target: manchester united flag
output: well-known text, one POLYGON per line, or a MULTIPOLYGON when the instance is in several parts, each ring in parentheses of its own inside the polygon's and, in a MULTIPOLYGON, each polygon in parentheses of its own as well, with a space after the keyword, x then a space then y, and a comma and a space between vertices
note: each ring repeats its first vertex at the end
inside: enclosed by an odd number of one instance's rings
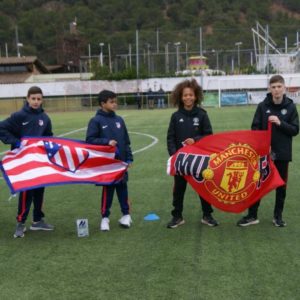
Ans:
POLYGON ((187 180, 199 195, 214 206, 224 211, 238 213, 244 211, 270 191, 284 184, 270 156, 271 129, 269 125, 269 130, 261 131, 255 131, 249 130, 225 132, 204 137, 199 141, 192 145, 186 146, 177 151, 168 161, 167 173, 170 175, 182 175, 187 180))

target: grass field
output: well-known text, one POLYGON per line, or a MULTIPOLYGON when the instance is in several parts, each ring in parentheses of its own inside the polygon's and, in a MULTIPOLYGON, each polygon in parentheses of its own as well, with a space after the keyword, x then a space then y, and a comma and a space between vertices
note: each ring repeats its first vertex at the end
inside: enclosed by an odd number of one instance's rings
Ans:
MULTIPOLYGON (((215 210, 214 215, 221 225, 215 228, 210 228, 200 224, 201 212, 197 195, 189 188, 186 192, 184 214, 186 224, 174 230, 167 229, 166 224, 170 218, 172 185, 173 179, 166 175, 166 163, 168 156, 166 148, 166 132, 172 109, 147 111, 118 111, 124 117, 131 137, 133 150, 136 151, 152 143, 152 138, 135 133, 150 134, 160 141, 148 150, 136 153, 134 165, 130 170, 129 188, 134 224, 129 231, 118 226, 120 211, 117 199, 114 199, 111 217, 111 231, 104 233, 99 231, 100 188, 90 185, 74 185, 46 188, 44 209, 47 220, 56 226, 54 232, 28 232, 23 239, 13 239, 17 202, 15 197, 9 203, 9 191, 4 181, 0 179, 0 258, 0 299, 164 299, 250 299, 300 299, 299 271, 300 267, 300 246, 299 231, 300 225, 298 180, 300 176, 300 137, 294 139, 294 161, 290 166, 289 185, 284 218, 288 225, 286 228, 276 228, 271 224, 274 201, 273 192, 263 199, 259 212, 260 224, 249 228, 240 228, 235 225, 241 215, 231 214, 215 210), (77 218, 89 218, 90 236, 86 238, 77 238, 75 222, 77 218), (161 217, 159 221, 147 222, 142 219, 151 211, 161 217)), ((215 132, 249 128, 255 107, 211 108, 208 112, 215 132)), ((84 139, 87 122, 95 112, 51 113, 55 135, 76 131, 66 137, 84 139)), ((1 144, 0 153, 8 148, 1 144)))

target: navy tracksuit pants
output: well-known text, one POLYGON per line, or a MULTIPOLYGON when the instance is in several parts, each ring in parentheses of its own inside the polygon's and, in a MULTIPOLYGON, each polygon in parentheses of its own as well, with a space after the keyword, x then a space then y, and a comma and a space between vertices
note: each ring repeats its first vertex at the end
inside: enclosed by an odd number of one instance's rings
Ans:
POLYGON ((126 180, 114 185, 104 186, 103 187, 102 193, 101 210, 101 214, 103 218, 105 217, 109 217, 114 194, 115 189, 116 190, 121 209, 123 215, 125 215, 129 214, 130 210, 129 204, 128 201, 128 189, 126 180))
POLYGON ((29 213, 32 202, 33 202, 34 207, 33 214, 33 221, 36 222, 40 221, 44 216, 44 214, 42 211, 43 200, 44 192, 45 188, 36 188, 38 189, 27 190, 29 191, 20 192, 19 197, 18 209, 18 213, 16 218, 18 222, 25 223, 26 220, 29 213))

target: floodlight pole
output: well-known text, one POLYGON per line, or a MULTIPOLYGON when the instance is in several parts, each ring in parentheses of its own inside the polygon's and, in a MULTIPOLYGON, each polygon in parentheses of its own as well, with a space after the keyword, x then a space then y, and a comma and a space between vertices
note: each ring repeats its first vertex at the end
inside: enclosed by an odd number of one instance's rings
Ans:
POLYGON ((139 32, 137 28, 136 33, 136 75, 138 81, 139 78, 139 32))
POLYGON ((240 74, 240 47, 242 44, 242 42, 237 42, 236 41, 235 46, 237 46, 238 61, 238 70, 240 74))
POLYGON ((181 44, 180 42, 176 42, 177 43, 174 43, 175 48, 176 46, 176 71, 178 72, 180 69, 179 52, 179 48, 181 44))
POLYGON ((169 44, 171 43, 167 42, 165 45, 165 69, 167 75, 169 72, 169 44))
POLYGON ((99 43, 100 49, 100 57, 99 58, 101 68, 103 65, 103 49, 104 43, 100 42, 102 43, 99 43))

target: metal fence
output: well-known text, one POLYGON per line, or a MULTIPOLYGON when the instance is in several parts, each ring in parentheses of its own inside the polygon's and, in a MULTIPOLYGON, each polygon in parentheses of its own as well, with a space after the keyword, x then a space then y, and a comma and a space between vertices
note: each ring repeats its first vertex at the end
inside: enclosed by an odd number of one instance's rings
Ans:
MULTIPOLYGON (((80 96, 58 97, 45 97, 43 101, 43 108, 48 112, 56 112, 79 111, 96 110, 99 106, 97 96, 90 95, 92 96, 86 95, 88 96, 80 96)), ((137 94, 118 95, 118 109, 161 109, 171 107, 172 105, 170 102, 170 94, 166 93, 159 97, 158 96, 152 97, 145 94, 141 94, 140 103, 138 103, 136 95, 137 94)), ((0 108, 1 114, 10 114, 22 108, 24 104, 25 99, 19 98, 13 98, 9 99, 0 99, 0 108)))
MULTIPOLYGON (((177 71, 182 71, 187 69, 189 57, 194 56, 205 56, 210 69, 226 71, 226 74, 251 73, 255 70, 257 61, 257 53, 251 28, 240 26, 236 27, 232 26, 227 28, 220 28, 214 27, 213 32, 202 32, 204 28, 198 27, 181 30, 161 30, 157 29, 149 30, 130 30, 125 34, 121 42, 110 35, 103 35, 103 40, 97 44, 89 44, 86 53, 82 57, 81 65, 83 73, 91 70, 92 62, 98 62, 99 65, 108 67, 110 73, 114 73, 122 71, 129 68, 137 68, 139 72, 143 72, 149 77, 156 77, 158 74, 163 75, 174 75, 177 71)), ((298 30, 297 24, 283 27, 284 34, 278 43, 277 48, 283 53, 294 51, 294 39, 298 30), (284 44, 284 38, 289 37, 289 43, 284 44)), ((275 28, 269 27, 270 35, 274 32, 275 28)))

